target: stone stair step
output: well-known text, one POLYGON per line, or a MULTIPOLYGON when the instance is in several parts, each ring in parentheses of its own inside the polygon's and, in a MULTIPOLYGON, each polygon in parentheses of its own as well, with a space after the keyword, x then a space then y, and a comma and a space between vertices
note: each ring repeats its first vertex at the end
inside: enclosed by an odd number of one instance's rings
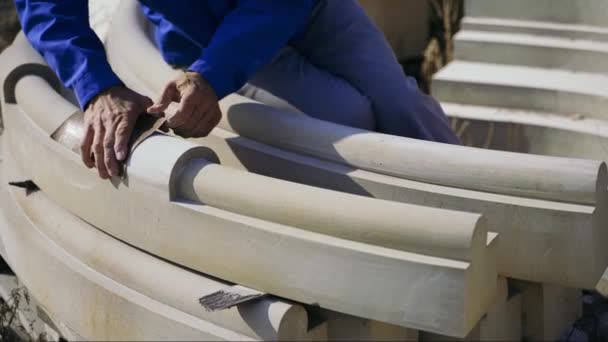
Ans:
POLYGON ((608 12, 608 2, 604 0, 536 0, 532 1, 528 0, 466 0, 465 10, 467 16, 486 17, 556 22, 562 23, 579 24, 608 27, 608 17, 604 14, 608 12))
POLYGON ((470 121, 467 129, 474 137, 473 146, 482 147, 479 143, 483 142, 488 148, 528 153, 563 157, 605 160, 608 156, 608 121, 576 116, 567 116, 558 114, 497 107, 472 105, 447 102, 442 102, 442 106, 448 117, 470 121), (520 142, 515 144, 512 140, 514 136, 513 130, 517 130, 520 142))
POLYGON ((508 19, 489 17, 464 17, 462 23, 462 30, 526 34, 541 36, 548 36, 575 39, 581 39, 608 42, 608 28, 593 26, 537 21, 526 20, 508 19))
POLYGON ((601 73, 608 73, 608 43, 586 40, 541 36, 519 33, 503 33, 468 30, 464 30, 456 35, 455 52, 456 59, 460 60, 530 66, 545 68, 557 68, 567 70, 601 73))
POLYGON ((582 115, 599 118, 606 118, 607 114, 604 109, 608 107, 608 76, 585 73, 533 67, 462 61, 454 61, 436 74, 433 84, 433 93, 440 101, 524 109, 575 115, 582 115))

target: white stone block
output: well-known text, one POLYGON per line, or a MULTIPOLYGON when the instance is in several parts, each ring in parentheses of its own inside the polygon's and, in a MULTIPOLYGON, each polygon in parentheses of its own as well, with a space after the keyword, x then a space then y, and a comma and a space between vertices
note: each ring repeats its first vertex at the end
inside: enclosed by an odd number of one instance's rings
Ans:
POLYGON ((429 333, 421 332, 420 341, 520 341, 522 337, 522 320, 521 316, 522 304, 522 298, 521 294, 516 294, 510 297, 506 278, 500 277, 498 283, 498 288, 496 300, 482 319, 469 335, 463 339, 456 339, 445 336, 429 333))
POLYGON ((556 285, 522 282, 514 281, 511 283, 521 291, 522 305, 522 328, 524 340, 539 341, 554 341, 567 331, 582 314, 582 294, 581 289, 567 288, 556 285))

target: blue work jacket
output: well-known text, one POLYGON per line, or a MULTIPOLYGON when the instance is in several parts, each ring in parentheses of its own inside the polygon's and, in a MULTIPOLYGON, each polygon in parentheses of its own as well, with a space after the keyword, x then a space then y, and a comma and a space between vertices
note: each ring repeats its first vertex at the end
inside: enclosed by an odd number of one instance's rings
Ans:
MULTIPOLYGON (((283 46, 302 35, 318 0, 140 0, 144 13, 157 26, 156 40, 165 60, 172 65, 189 66, 189 70, 202 74, 212 86, 220 99, 242 87, 261 67, 270 62, 283 46)), ((42 55, 64 84, 74 90, 82 109, 99 93, 113 86, 123 84, 109 66, 102 43, 89 26, 87 0, 15 0, 23 30, 34 48, 42 55)))

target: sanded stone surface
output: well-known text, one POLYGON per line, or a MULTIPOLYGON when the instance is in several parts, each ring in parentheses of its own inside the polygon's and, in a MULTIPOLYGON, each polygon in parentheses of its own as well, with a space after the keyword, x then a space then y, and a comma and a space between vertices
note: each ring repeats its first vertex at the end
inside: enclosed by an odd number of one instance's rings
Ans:
MULTIPOLYGON (((331 189, 386 199, 474 212, 483 212, 491 222, 490 226, 507 235, 498 240, 499 269, 502 274, 535 281, 545 281, 587 288, 594 287, 607 265, 608 257, 599 242, 606 239, 598 230, 597 223, 602 221, 592 207, 567 205, 437 186, 376 174, 343 165, 343 151, 327 150, 321 156, 325 157, 328 152, 338 163, 327 162, 267 146, 218 128, 208 138, 195 141, 213 149, 224 164, 275 177, 331 189), (573 240, 582 239, 581 245, 598 247, 585 249, 591 254, 586 256, 568 247, 573 240), (579 263, 595 259, 596 265, 589 268, 580 268, 579 263), (589 227, 589 234, 581 234, 577 227, 589 227), (538 248, 538 243, 544 245, 563 246, 549 249, 538 248), (533 232, 538 236, 533 239, 527 235, 533 232), (552 231, 550 239, 546 231, 552 231)), ((128 40, 132 44, 139 44, 132 54, 123 55, 120 43, 125 39, 124 35, 116 35, 116 39, 108 39, 108 52, 115 69, 127 84, 151 96, 162 90, 164 80, 171 79, 173 72, 164 62, 140 27, 140 33, 135 40, 128 40), (158 71, 151 77, 145 73, 139 60, 158 71)), ((318 141, 320 137, 345 128, 335 125, 330 128, 321 123, 308 129, 319 134, 307 140, 291 133, 304 131, 311 121, 288 121, 295 128, 285 133, 287 143, 295 144, 294 138, 299 138, 297 147, 318 141)), ((271 131, 285 131, 285 125, 273 126, 278 122, 287 120, 285 112, 278 113, 269 109, 255 106, 252 113, 246 110, 238 111, 241 117, 249 116, 256 125, 262 120, 271 126, 271 131), (270 111, 272 116, 266 120, 264 111, 270 111)), ((131 32, 136 33, 141 20, 130 6, 118 13, 114 23, 134 28, 131 32)), ((472 158, 482 160, 509 160, 514 154, 472 158)), ((524 162, 526 169, 522 174, 529 175, 529 166, 540 159, 534 156, 524 162)), ((564 163, 571 171, 580 167, 572 168, 571 159, 564 163)), ((565 195, 563 200, 570 200, 577 196, 565 195)), ((575 186, 580 186, 582 177, 570 177, 579 180, 575 186)), ((460 152, 449 152, 453 155, 464 155, 460 152)), ((542 171, 542 177, 546 178, 547 172, 542 171)), ((563 183, 558 186, 563 191, 563 183)))
POLYGON ((328 337, 328 341, 418 341, 419 331, 415 330, 366 319, 338 313, 326 311, 320 315, 327 321, 328 337))
MULTIPOLYGON (((494 292, 491 258, 484 254, 471 257, 482 262, 473 264, 397 251, 335 238, 241 216, 213 208, 180 201, 169 202, 169 183, 174 163, 181 156, 170 157, 154 148, 152 160, 142 154, 138 157, 137 151, 145 147, 147 140, 134 153, 129 164, 128 189, 116 183, 117 191, 110 183, 99 180, 94 172, 85 169, 75 154, 53 142, 41 131, 29 128, 28 119, 16 111, 8 110, 14 134, 8 135, 16 160, 52 198, 90 222, 119 238, 155 254, 206 273, 263 291, 276 294, 306 303, 318 303, 324 307, 382 321, 456 335, 465 335, 482 315, 494 292), (431 295, 407 295, 408 291, 421 291, 444 294, 436 301, 415 304, 409 301, 415 298, 431 298, 431 295), (46 159, 47 169, 42 173, 26 161, 29 157, 46 159), (239 253, 227 254, 223 252, 230 249, 231 241, 251 241, 250 245, 240 246, 239 253), (405 287, 412 279, 426 283, 425 277, 433 277, 433 286, 418 287, 413 284, 405 287), (155 160, 155 167, 135 168, 137 158, 149 161, 155 160), (25 145, 16 141, 22 139, 19 129, 25 129, 22 133, 33 134, 25 145), (102 204, 98 200, 103 200, 103 207, 117 215, 109 216, 94 209, 102 204), (404 294, 405 302, 395 301, 395 293, 404 294), (71 174, 69 182, 62 182, 60 174, 71 174), (138 225, 129 224, 128 217, 138 217, 138 225), (166 245, 166 234, 171 234, 174 244, 166 245), (264 277, 248 272, 254 266, 264 277), (409 311, 414 307, 424 308, 424 313, 409 311), (148 227, 149 232, 143 235, 139 226, 148 227), (350 287, 351 291, 344 293, 336 289, 350 287), (95 191, 96 197, 87 196, 88 191, 95 191), (293 272, 293 264, 299 265, 297 274, 293 272), (306 261, 315 254, 317 262, 306 261), (88 184, 85 189, 75 184, 88 184), (379 268, 369 267, 374 264, 383 266, 379 268), (124 206, 125 201, 136 205, 124 206), (282 278, 281 284, 272 280, 282 278), (221 260, 213 255, 224 255, 221 260)), ((171 138, 165 138, 164 149, 171 152, 171 138)))
MULTIPOLYGON (((221 104, 226 115, 220 126, 227 129, 232 129, 244 136, 302 153, 349 164, 359 168, 412 179, 430 182, 439 182, 445 185, 549 199, 556 199, 588 203, 594 203, 596 183, 584 185, 580 182, 570 185, 572 177, 563 173, 566 163, 562 164, 557 160, 553 160, 551 178, 544 171, 535 176, 528 166, 535 162, 549 161, 536 156, 504 154, 480 150, 464 150, 457 146, 448 146, 372 133, 322 122, 309 118, 289 116, 231 94, 221 104), (472 152, 471 158, 460 158, 469 172, 463 172, 458 161, 448 163, 442 162, 456 155, 461 156, 472 152), (442 170, 435 179, 430 170, 442 170), (519 167, 526 165, 525 175, 519 167), (480 163, 468 164, 476 160, 480 163), (498 169, 501 176, 497 178, 498 169)), ((153 97, 161 91, 166 81, 172 78, 175 73, 163 61, 155 47, 145 33, 144 22, 134 3, 126 0, 114 19, 107 45, 109 58, 114 68, 129 85, 153 97), (133 50, 126 53, 122 46, 132 46, 133 50), (145 70, 157 70, 152 75, 145 70), (125 32, 124 27, 131 28, 125 32)), ((584 170, 584 166, 573 168, 573 161, 569 159, 567 170, 584 170)), ((578 180, 587 178, 576 176, 578 180)), ((597 169, 591 172, 597 174, 597 169)))
POLYGON ((457 339, 446 336, 431 333, 421 332, 420 337, 420 341, 520 341, 522 338, 522 319, 521 315, 522 309, 522 298, 521 294, 515 294, 509 298, 507 278, 499 277, 497 296, 495 301, 484 317, 467 337, 463 339, 457 339))
POLYGON ((219 156, 223 164, 289 180, 342 191, 397 201, 483 213, 488 221, 488 226, 502 234, 496 244, 499 272, 520 278, 554 282, 588 288, 593 288, 606 266, 605 250, 601 242, 605 240, 602 215, 591 207, 534 200, 455 189, 415 182, 371 173, 313 159, 273 148, 227 133, 221 139, 219 133, 211 138, 196 140, 200 143, 213 149, 219 156), (574 242, 589 247, 583 250, 570 248, 574 242), (562 247, 546 249, 538 248, 547 244, 562 247), (598 263, 592 267, 588 260, 594 260, 598 263), (579 263, 585 263, 591 267, 581 268, 579 263))
POLYGON ((433 208, 407 205, 398 202, 372 199, 366 197, 346 195, 340 192, 322 191, 318 188, 299 185, 240 171, 203 161, 197 161, 187 165, 178 186, 178 192, 186 199, 236 213, 300 228, 319 233, 374 245, 439 257, 472 262, 476 255, 481 255, 486 247, 487 236, 484 222, 477 216, 461 212, 440 211, 433 208), (272 189, 271 195, 267 193, 268 189, 272 189))
POLYGON ((2 181, 2 212, 10 224, 0 226, 3 239, 7 247, 8 261, 28 290, 50 314, 64 322, 80 333, 82 337, 92 340, 171 340, 175 339, 196 340, 246 340, 246 337, 185 314, 140 294, 92 270, 57 245, 30 222, 16 204, 15 199, 10 197, 7 188, 6 181, 2 181))
POLYGON ((522 335, 524 340, 537 341, 554 341, 564 333, 582 315, 582 303, 581 299, 582 295, 580 289, 567 288, 555 285, 530 283, 518 281, 513 281, 511 284, 521 291, 522 301, 522 335))
MULTIPOLYGON (((140 293, 195 317, 218 325, 252 338, 267 340, 299 340, 311 338, 307 335, 308 319, 303 307, 287 302, 268 297, 230 309, 211 313, 202 309, 198 303, 198 298, 221 289, 229 287, 230 285, 181 268, 144 253, 114 239, 67 212, 52 202, 42 192, 26 196, 23 191, 18 190, 12 195, 34 225, 67 252, 96 271, 140 293)), ((12 178, 18 177, 19 171, 13 169, 12 178)), ((5 168, 11 169, 9 164, 5 168)))
POLYGON ((492 151, 440 144, 362 131, 299 116, 288 116, 283 113, 235 96, 224 100, 222 107, 227 115, 221 126, 247 137, 275 146, 328 160, 345 163, 357 168, 398 177, 449 186, 511 195, 585 204, 597 203, 598 197, 605 193, 604 164, 600 161, 580 160, 492 151), (266 121, 265 129, 273 133, 264 134, 262 128, 256 122, 266 121), (574 175, 570 172, 579 172, 587 169, 586 174, 574 175), (585 194, 581 193, 587 186, 590 191, 585 194), (574 168, 573 164, 579 164, 581 168, 574 168), (552 170, 549 176, 544 170, 552 170))

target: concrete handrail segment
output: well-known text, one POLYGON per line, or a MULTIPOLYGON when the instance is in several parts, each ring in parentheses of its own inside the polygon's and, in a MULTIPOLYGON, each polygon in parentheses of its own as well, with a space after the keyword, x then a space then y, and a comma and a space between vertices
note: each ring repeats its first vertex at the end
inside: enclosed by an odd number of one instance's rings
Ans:
MULTIPOLYGON (((159 302, 175 308, 187 314, 251 338, 263 340, 303 340, 309 338, 307 331, 309 321, 305 310, 301 305, 297 305, 271 297, 267 297, 226 310, 213 312, 205 311, 198 303, 198 298, 229 287, 231 284, 208 278, 202 275, 179 267, 138 250, 109 236, 75 216, 48 199, 41 191, 27 196, 24 191, 10 190, 12 197, 3 200, 14 200, 28 220, 43 234, 72 256, 101 274, 123 285, 159 302)), ((14 163, 5 162, 3 174, 9 179, 19 179, 24 172, 15 169, 14 163)))
MULTIPOLYGON (((173 178, 187 161, 207 153, 206 149, 171 137, 155 136, 144 141, 133 153, 128 164, 127 186, 100 181, 94 172, 85 169, 76 155, 49 138, 50 133, 36 126, 37 117, 48 113, 24 113, 21 107, 7 106, 7 143, 17 164, 54 200, 80 217, 120 239, 164 258, 211 275, 283 297, 385 322, 463 337, 475 324, 491 301, 495 288, 496 275, 491 255, 485 247, 485 226, 473 226, 468 257, 474 262, 466 262, 418 254, 352 241, 239 215, 179 198, 169 201, 170 184, 177 181, 173 178), (45 171, 35 166, 40 162, 46 165, 45 171), (243 244, 236 251, 233 247, 235 243, 243 244), (226 250, 234 251, 226 256, 226 250)), ((446 223, 476 224, 480 216, 435 209, 434 218, 446 223)), ((29 82, 45 82, 38 77, 26 77, 17 84, 17 102, 44 101, 39 93, 34 100, 27 91, 29 82)), ((453 255, 438 241, 424 242, 436 245, 428 251, 453 255)), ((231 182, 251 174, 232 174, 231 182)), ((400 204, 402 210, 416 210, 420 208, 400 204)), ((348 206, 350 198, 340 197, 345 201, 335 204, 348 206)), ((281 188, 286 182, 273 181, 273 186, 281 188)), ((328 190, 316 189, 321 193, 333 196, 328 190)), ((208 178, 218 171, 210 168, 208 178)), ((338 194, 364 200, 372 200, 350 195, 338 194)), ((446 233, 458 224, 446 226, 446 233)), ((247 178, 255 182, 263 178, 247 178)), ((289 184, 295 189, 301 185, 289 184)))
MULTIPOLYGON (((33 49, 25 37, 21 32, 14 41, 11 48, 4 51, 0 57, 0 80, 3 80, 0 86, 0 102, 15 103, 16 99, 14 93, 16 84, 20 79, 26 75, 37 75, 45 79, 56 90, 60 90, 60 82, 44 61, 33 49)), ((49 130, 60 126, 66 118, 58 118, 53 116, 49 116, 39 123, 49 130)), ((64 105, 62 102, 57 105, 64 105)))
POLYGON ((608 251, 605 247, 608 236, 608 232, 605 228, 608 221, 605 204, 597 207, 522 198, 440 186, 412 181, 350 168, 345 166, 296 154, 258 143, 225 131, 217 131, 212 135, 203 139, 192 140, 213 150, 224 165, 287 180, 340 191, 407 203, 472 212, 482 212, 490 228, 500 234, 496 247, 499 274, 529 281, 560 284, 565 286, 581 288, 593 288, 608 265, 608 251), (583 250, 577 246, 587 246, 583 250), (580 267, 583 262, 587 267, 580 267))
MULTIPOLYGON (((598 161, 570 159, 492 151, 440 144, 381 134, 347 127, 289 113, 262 105, 238 95, 232 94, 220 102, 224 115, 220 127, 271 145, 376 172, 408 179, 455 187, 511 195, 584 204, 594 204, 598 201, 597 192, 605 192, 608 185, 608 176, 605 165, 598 161)), ((125 80, 133 80, 131 85, 155 97, 168 81, 177 73, 165 63, 146 32, 146 24, 135 1, 124 1, 115 16, 106 43, 109 58, 115 70, 125 80)))
MULTIPOLYGON (((488 227, 502 234, 497 244, 498 269, 500 274, 530 281, 554 283, 578 288, 593 288, 608 265, 608 251, 604 246, 608 238, 606 230, 605 204, 600 207, 575 205, 474 191, 429 184, 378 174, 278 149, 218 128, 208 138, 192 140, 210 148, 220 157, 222 164, 270 176, 336 190, 390 200, 472 212, 482 212, 488 221, 488 227), (576 246, 587 246, 584 250, 576 246), (583 268, 581 264, 589 265, 583 268)), ((128 85, 151 96, 157 94, 162 90, 163 82, 172 78, 176 73, 165 64, 153 45, 135 22, 144 25, 143 19, 129 1, 125 1, 122 9, 113 21, 116 25, 107 43, 107 48, 113 67, 128 85), (153 77, 145 70, 155 70, 153 77), (127 45, 134 49, 124 49, 127 45), (126 34, 125 27, 130 28, 126 34)), ((510 154, 490 152, 493 161, 503 158, 509 158, 510 154)), ((599 166, 598 174, 604 175, 603 166, 599 166)), ((537 160, 533 157, 529 165, 535 165, 537 160)), ((605 196, 607 192, 603 191, 598 196, 605 196)))
MULTIPOLYGON (((416 253, 464 261, 472 261, 477 249, 485 249, 487 237, 485 226, 479 215, 463 212, 438 209, 352 195, 270 178, 210 163, 203 158, 209 153, 206 149, 172 137, 157 135, 151 137, 139 146, 139 153, 133 155, 128 164, 128 178, 137 176, 157 190, 167 192, 167 198, 181 198, 239 214, 355 241, 416 253), (268 197, 268 189, 272 189, 272 195, 268 197), (176 151, 171 154, 164 151, 176 151)), ((62 97, 52 91, 46 81, 36 76, 26 76, 17 85, 16 92, 20 108, 36 123, 50 113, 40 106, 31 106, 29 102, 47 102, 47 95, 52 101, 62 97), (32 89, 38 90, 34 99, 30 94, 32 89)), ((67 101, 63 100, 69 114, 75 110, 67 101)))
POLYGON ((249 100, 232 98, 233 102, 226 100, 223 104, 228 122, 233 131, 245 136, 280 147, 338 162, 344 161, 348 164, 367 170, 394 176, 441 185, 502 194, 583 204, 597 204, 597 193, 605 192, 607 185, 606 167, 603 162, 529 155, 439 144, 361 131, 298 116, 287 116, 277 110, 266 110, 266 107, 249 100), (253 125, 257 122, 271 122, 262 129, 261 125, 253 125), (307 140, 316 143, 306 145, 307 140), (263 134, 264 129, 271 133, 263 134), (547 175, 547 170, 553 171, 547 175))
MULTIPOLYGON (((14 197, 10 195, 6 179, 2 177, 0 202, 1 208, 0 215, 4 216, 8 224, 0 226, 0 230, 10 264, 28 290, 51 315, 67 324, 84 338, 92 340, 170 340, 174 339, 193 340, 255 340, 187 314, 135 291, 109 278, 89 267, 59 246, 37 226, 40 220, 35 223, 29 219, 35 213, 18 207, 18 196, 13 190, 14 197)), ((41 206, 52 205, 50 201, 41 199, 42 194, 34 194, 41 206)), ((64 229, 66 221, 53 227, 48 226, 45 228, 64 229)))
MULTIPOLYGON (((325 191, 231 170, 215 165, 203 166, 193 169, 200 174, 196 179, 203 184, 188 192, 186 199, 203 199, 203 203, 227 210, 283 224, 291 225, 357 241, 441 257, 470 261, 472 248, 483 248, 485 237, 485 229, 476 229, 481 223, 478 216, 453 211, 445 222, 439 223, 437 219, 443 212, 427 207, 409 207, 394 202, 373 200, 331 191, 325 191), (215 177, 226 178, 229 182, 216 183, 205 180, 217 178, 202 176, 207 173, 214 173, 215 177), (280 196, 265 197, 263 189, 267 189, 283 190, 280 196), (234 179, 240 179, 249 186, 232 187, 233 191, 225 191, 225 187, 235 184, 234 179), (257 206, 262 198, 269 204, 263 207, 257 206), (311 198, 315 200, 303 202, 300 198, 311 198), (367 212, 376 212, 378 216, 370 216, 367 212), (353 206, 367 210, 352 210, 353 206), (341 203, 351 203, 342 207, 341 203), (219 167, 220 171, 214 172, 219 167)), ((59 128, 57 121, 61 119, 67 121, 78 109, 50 87, 48 83, 37 76, 24 76, 17 84, 14 91, 20 99, 19 105, 24 112, 29 114, 36 123, 50 135, 59 128), (53 114, 48 114, 48 108, 53 108, 53 114), (43 101, 38 98, 44 94, 43 101), (50 126, 49 121, 56 122, 50 126)), ((170 176, 152 174, 161 170, 150 165, 142 175, 151 179, 170 176)), ((183 187, 187 190, 187 182, 183 187)))
MULTIPOLYGON (((379 200, 332 191, 319 191, 319 188, 299 185, 249 173, 215 164, 211 164, 204 160, 198 158, 184 168, 184 176, 179 183, 180 193, 184 198, 225 210, 245 215, 342 238, 405 251, 465 261, 473 261, 474 249, 485 249, 486 239, 485 226, 479 220, 479 216, 453 211, 449 212, 421 206, 412 206, 390 201, 379 200)), ((151 148, 151 141, 145 148, 151 148)), ((158 144, 167 144, 163 140, 158 144)))

